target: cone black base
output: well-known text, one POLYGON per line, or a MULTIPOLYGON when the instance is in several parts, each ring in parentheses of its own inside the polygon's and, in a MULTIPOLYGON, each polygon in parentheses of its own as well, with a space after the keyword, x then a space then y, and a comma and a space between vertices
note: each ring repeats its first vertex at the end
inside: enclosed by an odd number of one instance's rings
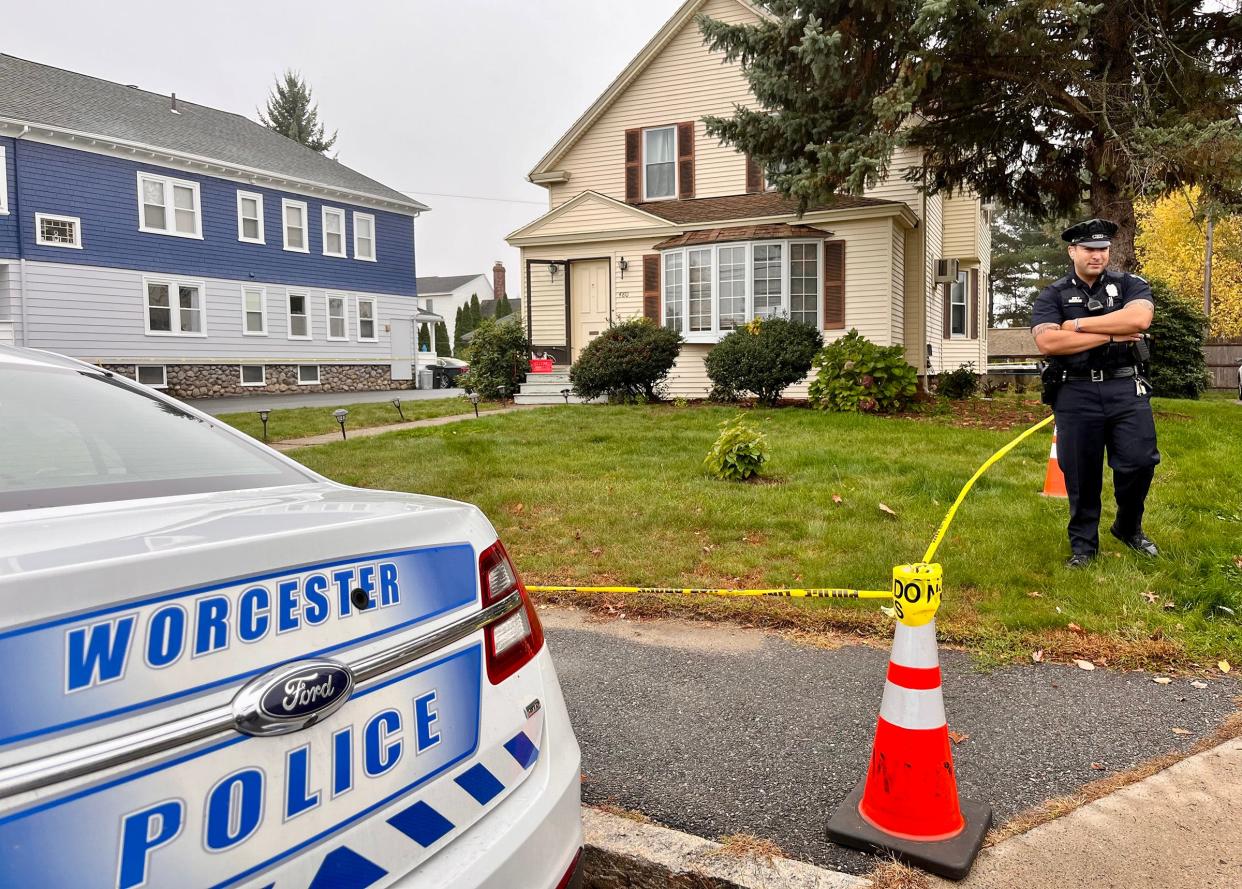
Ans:
POLYGON ((828 822, 827 837, 832 842, 870 852, 891 852, 899 859, 933 874, 955 880, 965 879, 981 848, 985 836, 992 823, 992 810, 989 805, 960 799, 960 807, 966 824, 961 833, 951 839, 929 842, 900 838, 881 831, 864 820, 858 812, 865 784, 865 777, 841 804, 828 822))

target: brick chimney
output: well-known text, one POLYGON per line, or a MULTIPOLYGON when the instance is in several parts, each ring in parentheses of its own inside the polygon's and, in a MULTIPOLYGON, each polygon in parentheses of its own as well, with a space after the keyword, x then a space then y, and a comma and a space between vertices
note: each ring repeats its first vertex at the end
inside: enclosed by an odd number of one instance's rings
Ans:
POLYGON ((506 295, 505 268, 502 262, 497 260, 493 267, 493 297, 498 301, 506 295))

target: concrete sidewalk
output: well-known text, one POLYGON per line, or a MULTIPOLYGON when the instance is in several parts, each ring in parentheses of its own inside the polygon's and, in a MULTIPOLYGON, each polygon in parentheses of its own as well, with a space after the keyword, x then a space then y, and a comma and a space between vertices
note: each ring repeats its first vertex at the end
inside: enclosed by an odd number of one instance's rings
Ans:
MULTIPOLYGON (((459 422, 477 420, 473 413, 431 418, 381 426, 347 429, 348 439, 366 438, 397 431, 419 428, 439 426, 459 422)), ((343 441, 339 431, 300 438, 285 440, 269 444, 274 448, 283 452, 305 447, 343 441)), ((478 419, 541 407, 541 405, 516 405, 510 407, 481 411, 478 419)))
POLYGON ((1057 887, 1061 889, 1238 889, 1242 884, 1242 739, 1237 737, 1084 806, 1062 817, 983 851, 968 879, 960 883, 933 880, 936 887, 962 886, 966 889, 1011 889, 1015 887, 1057 887))

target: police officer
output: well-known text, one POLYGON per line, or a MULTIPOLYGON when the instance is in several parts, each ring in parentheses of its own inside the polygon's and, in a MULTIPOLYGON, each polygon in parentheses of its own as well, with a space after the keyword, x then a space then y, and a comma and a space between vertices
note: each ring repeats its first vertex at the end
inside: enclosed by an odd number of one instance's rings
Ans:
POLYGON ((1140 276, 1108 270, 1110 239, 1117 233, 1116 223, 1092 218, 1063 231, 1073 271, 1042 290, 1033 305, 1032 330, 1039 351, 1049 359, 1044 375, 1045 399, 1055 409, 1058 462, 1065 477, 1070 509, 1068 532, 1071 554, 1066 564, 1075 569, 1088 566, 1098 553, 1104 454, 1113 470, 1117 515, 1110 533, 1130 548, 1150 556, 1158 555, 1157 547, 1142 529, 1144 504, 1159 456, 1150 401, 1150 385, 1141 374, 1139 344, 1153 317, 1154 305, 1150 287, 1140 276))

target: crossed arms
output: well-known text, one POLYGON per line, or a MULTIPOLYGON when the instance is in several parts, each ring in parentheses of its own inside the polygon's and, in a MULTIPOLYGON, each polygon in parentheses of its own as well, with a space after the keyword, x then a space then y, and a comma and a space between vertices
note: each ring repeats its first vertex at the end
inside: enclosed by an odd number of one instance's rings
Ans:
POLYGON ((1085 317, 1077 320, 1068 320, 1058 324, 1049 322, 1036 325, 1033 329, 1036 344, 1043 355, 1068 355, 1080 353, 1110 342, 1131 342, 1139 340, 1143 331, 1147 330, 1153 317, 1154 307, 1150 300, 1136 298, 1117 311, 1105 315, 1085 317))

